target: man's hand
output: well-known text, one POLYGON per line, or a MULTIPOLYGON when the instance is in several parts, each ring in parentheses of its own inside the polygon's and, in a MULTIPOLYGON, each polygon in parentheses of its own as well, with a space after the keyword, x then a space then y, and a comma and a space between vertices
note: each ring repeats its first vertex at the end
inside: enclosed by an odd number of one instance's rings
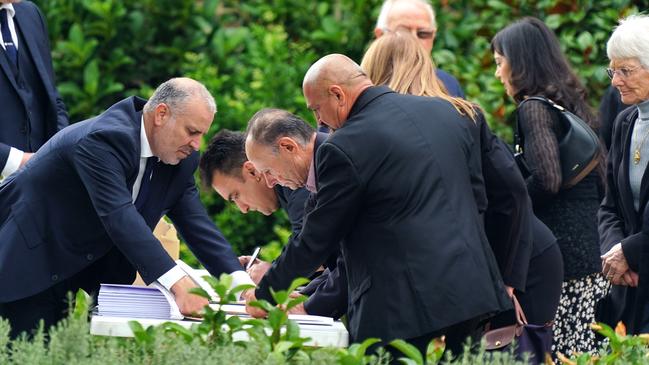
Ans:
POLYGON ((509 286, 505 286, 506 290, 507 293, 510 298, 512 298, 514 294, 514 288, 509 286))
POLYGON ((171 288, 171 292, 174 294, 175 300, 179 307, 180 311, 183 315, 197 317, 199 316, 205 306, 209 303, 207 299, 188 292, 190 289, 198 287, 188 276, 185 276, 177 281, 171 288))
POLYGON ((299 314, 304 315, 308 314, 305 309, 304 306, 304 302, 302 302, 289 310, 288 313, 291 314, 299 314))
MULTIPOLYGON (((620 242, 611 248, 608 252, 601 256, 602 262, 602 272, 606 278, 614 284, 619 285, 625 285, 615 283, 626 282, 622 278, 629 269, 627 261, 625 257, 620 242)), ((627 278, 632 280, 632 277, 627 278)))
POLYGON ((255 318, 263 318, 267 316, 267 312, 259 308, 255 307, 249 305, 249 303, 256 300, 255 289, 247 289, 241 293, 241 297, 245 300, 246 304, 246 312, 255 318))
POLYGON ((616 280, 614 279, 610 282, 614 285, 637 287, 638 286, 639 276, 637 273, 631 270, 629 270, 621 276, 620 279, 616 280))
POLYGON ((23 167, 26 163, 33 155, 35 153, 24 152, 23 155, 20 165, 20 167, 23 167))
POLYGON ((259 261, 251 266, 247 271, 253 281, 257 286, 261 280, 266 273, 270 268, 271 264, 267 262, 259 260, 259 261))

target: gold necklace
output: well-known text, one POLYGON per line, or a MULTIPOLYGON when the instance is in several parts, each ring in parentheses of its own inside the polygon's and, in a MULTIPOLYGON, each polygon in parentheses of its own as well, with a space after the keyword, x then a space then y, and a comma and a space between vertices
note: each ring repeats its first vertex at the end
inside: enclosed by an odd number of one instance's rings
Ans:
POLYGON ((641 159, 641 150, 644 144, 644 143, 649 135, 649 129, 645 134, 639 145, 637 143, 633 155, 633 161, 635 165, 639 164, 639 163, 641 159))

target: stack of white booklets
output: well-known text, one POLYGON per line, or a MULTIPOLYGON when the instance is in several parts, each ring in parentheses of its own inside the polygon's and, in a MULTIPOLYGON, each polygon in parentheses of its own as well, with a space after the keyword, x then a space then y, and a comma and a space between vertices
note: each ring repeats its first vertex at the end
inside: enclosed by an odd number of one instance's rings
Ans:
MULTIPOLYGON (((126 317, 135 319, 140 318, 165 319, 180 320, 184 318, 179 309, 172 293, 155 281, 149 286, 142 286, 111 284, 101 284, 98 299, 97 314, 101 316, 126 317)), ((211 296, 212 302, 218 301, 218 297, 214 291, 197 272, 182 261, 178 260, 176 262, 188 275, 193 280, 211 296)), ((333 319, 328 317, 305 315, 289 315, 289 318, 301 324, 326 325, 333 326, 333 319)), ((240 303, 224 305, 220 308, 227 313, 247 317, 244 304, 240 303)), ((215 310, 219 309, 219 304, 209 304, 215 310)))
POLYGON ((180 312, 171 293, 157 283, 147 287, 142 286, 111 284, 101 284, 98 299, 98 314, 102 316, 131 317, 136 318, 171 319, 183 319, 184 317, 180 312))

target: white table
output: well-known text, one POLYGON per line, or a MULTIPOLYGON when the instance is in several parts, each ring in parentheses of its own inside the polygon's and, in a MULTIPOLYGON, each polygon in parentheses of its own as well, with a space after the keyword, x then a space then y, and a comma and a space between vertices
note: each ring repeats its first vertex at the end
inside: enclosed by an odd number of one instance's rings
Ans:
MULTIPOLYGON (((188 328, 193 324, 199 324, 195 321, 181 320, 168 320, 103 316, 93 315, 91 319, 90 329, 90 333, 94 335, 125 337, 133 337, 133 334, 128 324, 129 321, 137 321, 145 328, 154 325, 159 325, 165 322, 172 322, 188 328)), ((310 337, 312 339, 305 344, 308 346, 327 347, 347 347, 349 344, 349 336, 347 330, 340 321, 336 321, 332 326, 299 324, 301 337, 310 337)), ((235 332, 234 340, 247 340, 248 338, 246 331, 235 332)))

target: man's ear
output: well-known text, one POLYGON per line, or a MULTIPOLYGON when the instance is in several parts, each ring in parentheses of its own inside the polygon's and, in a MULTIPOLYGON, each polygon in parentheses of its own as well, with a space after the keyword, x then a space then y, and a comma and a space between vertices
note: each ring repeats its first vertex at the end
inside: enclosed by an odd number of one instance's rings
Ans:
POLYGON ((280 151, 285 151, 289 153, 295 153, 298 149, 298 144, 292 138, 288 137, 280 137, 278 141, 278 146, 280 151))
POLYGON ((375 28, 374 30, 374 34, 376 39, 380 38, 383 34, 383 30, 379 28, 375 28))
POLYGON ((163 124, 170 115, 169 109, 167 105, 164 103, 160 103, 155 107, 154 112, 154 125, 159 126, 163 124))
POLYGON ((336 85, 331 85, 329 88, 329 93, 330 93, 337 99, 339 106, 343 106, 344 105, 346 100, 344 91, 343 90, 340 86, 336 85))
POLYGON ((251 161, 245 161, 243 165, 242 166, 242 176, 256 178, 261 176, 261 175, 256 169, 254 165, 251 161))

